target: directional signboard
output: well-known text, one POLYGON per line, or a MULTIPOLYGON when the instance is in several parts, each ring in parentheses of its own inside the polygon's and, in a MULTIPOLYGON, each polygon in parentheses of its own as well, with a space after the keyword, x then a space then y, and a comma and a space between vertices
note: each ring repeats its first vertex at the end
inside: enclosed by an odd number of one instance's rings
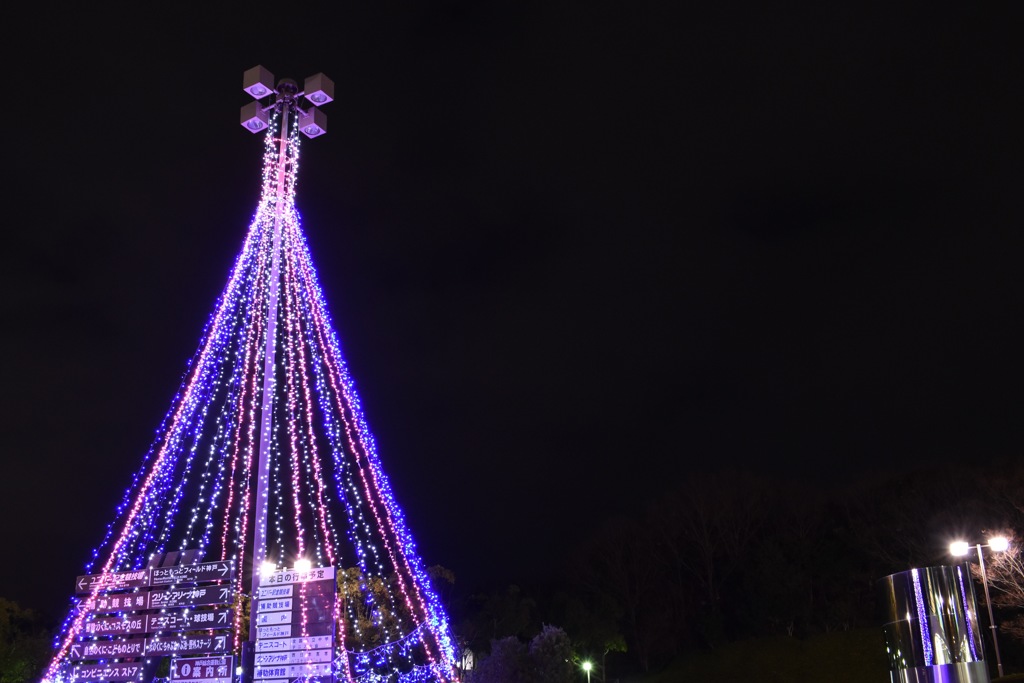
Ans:
POLYGON ((71 644, 69 656, 72 661, 103 659, 120 659, 173 654, 184 654, 191 655, 224 653, 230 650, 231 643, 228 635, 195 635, 184 637, 156 637, 121 640, 88 641, 71 644))
POLYGON ((204 563, 166 567, 148 568, 130 571, 78 576, 75 583, 76 594, 88 594, 96 592, 112 592, 128 590, 133 588, 162 586, 192 583, 204 583, 216 581, 228 581, 234 578, 234 563, 227 561, 217 561, 204 563))
POLYGON ((218 657, 178 658, 172 660, 170 679, 180 683, 231 683, 234 667, 232 656, 222 656, 218 657))
POLYGON ((185 608, 167 610, 157 614, 131 613, 117 616, 103 617, 94 616, 84 624, 84 631, 89 636, 110 636, 209 629, 220 630, 232 627, 233 613, 229 607, 205 611, 198 611, 185 608))
POLYGON ((69 658, 76 661, 96 659, 120 659, 140 657, 145 654, 146 638, 136 639, 95 641, 72 643, 70 647, 69 658))
POLYGON ((72 681, 125 681, 141 679, 143 672, 143 664, 114 663, 110 664, 80 665, 75 667, 72 674, 72 681))
POLYGON ((118 616, 104 617, 92 616, 84 625, 85 634, 89 636, 115 636, 133 634, 141 634, 149 632, 148 627, 148 615, 132 613, 118 616))
POLYGON ((77 594, 87 594, 96 591, 111 592, 146 586, 150 586, 150 569, 144 569, 124 572, 77 576, 75 585, 77 594))
POLYGON ((211 629, 216 630, 231 628, 233 624, 232 618, 233 612, 229 607, 207 611, 195 611, 187 609, 177 610, 169 610, 156 614, 148 615, 148 623, 150 632, 168 632, 211 629))
MULTIPOLYGON (((232 645, 233 610, 229 608, 194 609, 231 603, 234 598, 234 563, 220 561, 206 563, 147 568, 132 571, 80 576, 76 578, 76 592, 87 596, 79 602, 78 609, 86 618, 80 641, 70 645, 69 657, 72 661, 146 658, 173 655, 172 679, 184 683, 233 683, 233 656, 215 656, 230 652, 232 645), (205 655, 190 660, 181 655, 205 655), (150 637, 122 638, 146 634, 150 637)), ((71 683, 140 681, 146 673, 143 664, 116 663, 112 664, 80 664, 73 669, 71 683)))
POLYGON ((152 568, 151 586, 157 586, 187 583, 199 583, 223 580, 231 580, 234 576, 234 564, 225 561, 167 567, 152 568))
POLYGON ((185 637, 173 638, 149 638, 146 642, 146 655, 189 655, 225 653, 230 651, 231 643, 228 635, 194 635, 185 637))
POLYGON ((234 596, 233 588, 229 585, 220 585, 152 590, 129 593, 94 596, 83 601, 78 605, 79 610, 94 613, 141 611, 177 607, 192 607, 232 603, 234 596))
POLYGON ((138 611, 148 610, 147 601, 148 592, 138 591, 140 592, 99 595, 88 598, 79 603, 78 610, 91 613, 104 613, 138 611))
POLYGON ((232 587, 228 585, 221 586, 204 586, 176 589, 151 590, 148 594, 147 609, 157 609, 171 607, 182 607, 232 603, 234 596, 234 592, 232 587))

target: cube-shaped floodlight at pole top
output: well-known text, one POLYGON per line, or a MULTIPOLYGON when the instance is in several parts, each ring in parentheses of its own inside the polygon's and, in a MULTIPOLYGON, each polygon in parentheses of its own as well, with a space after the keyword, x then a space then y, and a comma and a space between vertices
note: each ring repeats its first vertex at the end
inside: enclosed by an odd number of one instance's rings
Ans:
POLYGON ((334 100, 334 86, 333 81, 322 73, 318 73, 305 79, 303 91, 306 99, 316 106, 321 106, 334 100))
POLYGON ((272 73, 260 65, 256 65, 243 73, 243 90, 256 99, 261 99, 275 92, 274 87, 274 77, 272 73))
POLYGON ((310 138, 314 138, 326 133, 326 115, 320 110, 314 107, 307 113, 301 115, 298 122, 299 129, 303 134, 310 138))
POLYGON ((252 133, 257 133, 266 130, 269 120, 269 115, 257 100, 244 105, 241 109, 240 124, 252 133))

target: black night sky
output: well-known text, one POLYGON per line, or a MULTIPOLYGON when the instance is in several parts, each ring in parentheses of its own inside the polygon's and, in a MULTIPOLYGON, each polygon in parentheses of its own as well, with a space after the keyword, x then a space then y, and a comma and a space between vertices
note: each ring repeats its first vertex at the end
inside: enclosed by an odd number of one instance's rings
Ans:
POLYGON ((63 607, 173 397, 257 205, 262 145, 238 124, 242 72, 257 64, 298 81, 321 70, 336 82, 326 137, 304 143, 297 203, 334 320, 381 456, 426 563, 448 566, 465 587, 545 579, 568 559, 575 541, 615 515, 632 514, 694 472, 740 469, 821 488, 956 459, 983 462, 1021 452, 1024 220, 1019 191, 1024 179, 1024 56, 1015 22, 987 7, 855 9, 822 5, 795 15, 774 7, 683 10, 675 3, 433 2, 289 7, 285 15, 159 5, 106 16, 90 3, 16 22, 5 45, 5 240, 0 255, 3 330, 0 595, 55 614, 63 607))

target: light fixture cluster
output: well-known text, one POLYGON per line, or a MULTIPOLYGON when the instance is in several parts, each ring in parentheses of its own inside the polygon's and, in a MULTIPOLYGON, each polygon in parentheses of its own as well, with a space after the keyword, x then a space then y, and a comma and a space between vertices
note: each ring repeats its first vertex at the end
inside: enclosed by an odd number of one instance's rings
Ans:
POLYGON ((319 137, 327 132, 326 116, 319 107, 334 101, 334 82, 322 73, 305 78, 302 90, 298 91, 298 84, 286 78, 275 85, 273 74, 259 64, 243 73, 243 91, 255 99, 241 108, 240 123, 248 131, 254 133, 264 132, 269 128, 271 113, 285 102, 298 114, 298 130, 309 138, 319 137))
MULTIPOLYGON (((244 577, 251 570, 252 540, 256 520, 259 438, 264 401, 264 347, 274 322, 276 360, 268 403, 273 429, 269 432, 267 497, 266 560, 275 566, 289 566, 299 558, 314 565, 356 569, 363 582, 375 581, 387 590, 365 592, 383 644, 370 650, 363 640, 354 603, 337 601, 337 679, 344 681, 456 681, 455 655, 448 619, 430 582, 381 463, 328 311, 294 202, 303 120, 291 117, 286 145, 275 145, 282 117, 272 110, 264 120, 266 133, 261 198, 242 247, 172 404, 85 572, 104 573, 143 568, 154 554, 199 547, 207 560, 233 560, 239 568, 234 587, 237 594, 248 593, 244 577), (280 262, 276 319, 269 320, 269 295, 275 244, 280 262)), ((69 655, 71 646, 85 635, 89 616, 72 606, 55 641, 56 653, 43 678, 54 683, 70 679, 73 668, 69 655)), ((235 652, 240 648, 242 609, 235 609, 235 652)), ((249 88, 267 87, 258 73, 249 88)), ((320 81, 317 92, 333 98, 320 81)))

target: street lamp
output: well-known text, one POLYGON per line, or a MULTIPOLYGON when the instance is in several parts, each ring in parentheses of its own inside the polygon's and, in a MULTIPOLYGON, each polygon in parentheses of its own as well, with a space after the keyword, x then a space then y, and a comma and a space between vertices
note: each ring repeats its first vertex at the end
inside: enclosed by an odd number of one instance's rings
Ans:
POLYGON ((997 628, 994 619, 990 597, 986 570, 982 548, 987 547, 996 552, 1005 552, 1009 546, 1009 542, 1006 537, 998 536, 990 538, 987 544, 978 543, 973 546, 965 541, 956 541, 950 544, 950 554, 959 557, 966 556, 972 547, 977 551, 988 613, 999 678, 1004 675, 997 638, 997 628))
POLYGON ((582 669, 586 672, 587 676, 587 683, 590 683, 591 677, 591 671, 593 667, 593 663, 589 661, 583 661, 581 665, 582 669))

